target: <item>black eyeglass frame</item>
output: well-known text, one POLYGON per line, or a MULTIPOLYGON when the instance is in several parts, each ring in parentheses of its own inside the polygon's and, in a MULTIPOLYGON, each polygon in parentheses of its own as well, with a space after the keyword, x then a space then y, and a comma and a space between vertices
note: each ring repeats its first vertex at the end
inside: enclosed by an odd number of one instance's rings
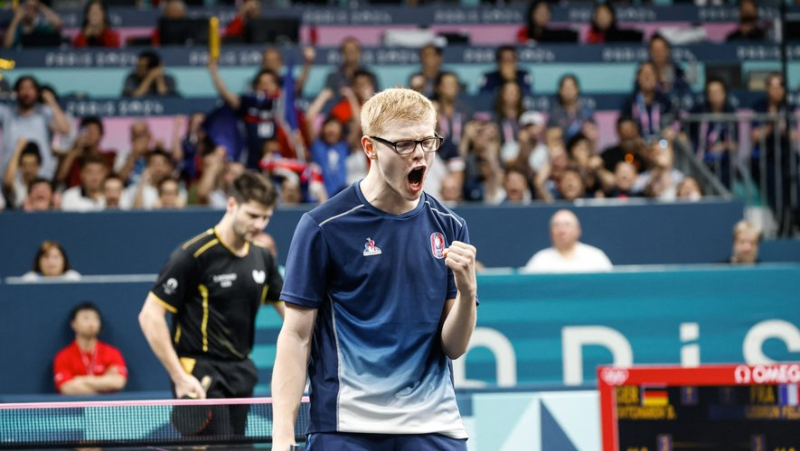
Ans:
POLYGON ((435 133, 433 137, 427 137, 421 140, 415 140, 405 139, 393 142, 377 136, 370 135, 369 138, 373 139, 391 148, 399 155, 407 155, 413 153, 419 145, 424 152, 435 152, 439 150, 443 144, 444 138, 437 133, 435 133), (397 148, 397 144, 398 144, 403 142, 414 142, 414 146, 409 152, 401 153, 397 148), (434 150, 425 150, 421 143, 432 139, 437 140, 437 144, 434 150))

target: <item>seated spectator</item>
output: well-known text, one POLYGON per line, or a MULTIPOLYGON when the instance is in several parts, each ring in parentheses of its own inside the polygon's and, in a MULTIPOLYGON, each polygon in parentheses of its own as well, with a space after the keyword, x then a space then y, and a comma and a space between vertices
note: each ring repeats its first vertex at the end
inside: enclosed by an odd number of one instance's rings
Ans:
POLYGON ((5 31, 4 45, 7 49, 24 47, 24 39, 44 40, 54 46, 58 46, 60 42, 60 33, 63 23, 56 13, 45 4, 38 0, 26 0, 16 8, 13 18, 5 31))
POLYGON ((185 207, 185 201, 181 197, 180 183, 178 179, 173 177, 167 177, 159 182, 157 186, 158 199, 154 206, 155 209, 179 209, 185 207))
MULTIPOLYGON (((167 0, 164 4, 160 18, 161 19, 175 20, 187 18, 186 5, 183 0, 167 0)), ((160 46, 160 30, 158 26, 152 32, 150 40, 153 46, 160 46)))
POLYGON ((682 67, 672 59, 671 44, 662 36, 658 34, 654 34, 651 38, 648 46, 649 56, 649 60, 655 66, 657 73, 657 90, 663 94, 672 95, 679 97, 687 94, 691 94, 691 87, 686 74, 682 67))
POLYGON ((536 111, 527 111, 521 115, 519 122, 520 129, 517 135, 517 141, 519 144, 519 153, 515 161, 503 161, 507 165, 511 165, 518 168, 524 168, 528 171, 539 172, 548 161, 549 157, 549 151, 544 138, 545 126, 544 116, 540 113, 536 111))
POLYGON ((262 161, 261 159, 260 166, 264 174, 271 178, 281 191, 285 186, 287 194, 279 193, 282 201, 290 205, 298 203, 324 203, 328 198, 327 192, 324 185, 320 167, 314 163, 308 163, 295 159, 286 158, 280 155, 276 140, 265 142, 262 161))
POLYGON ((518 134, 521 127, 519 121, 524 111, 523 95, 518 84, 512 81, 503 83, 496 95, 493 111, 494 115, 494 119, 500 132, 501 146, 501 150, 500 157, 502 162, 516 160, 519 152, 519 144, 517 141, 518 134))
POLYGON ((625 161, 618 162, 614 172, 614 186, 607 192, 605 197, 621 199, 632 198, 641 196, 641 192, 636 190, 636 183, 638 178, 638 174, 634 164, 625 161))
POLYGON ((587 197, 586 184, 580 172, 574 168, 571 167, 564 170, 558 182, 558 192, 555 200, 562 200, 571 202, 583 198, 587 197))
POLYGON ((622 29, 618 27, 616 13, 612 5, 608 3, 601 3, 596 3, 592 14, 591 25, 586 37, 586 43, 591 44, 599 44, 615 42, 641 42, 643 35, 639 30, 622 29))
POLYGON ((164 65, 159 55, 154 50, 145 50, 140 53, 138 57, 135 69, 126 77, 122 92, 122 97, 132 97, 155 96, 165 97, 172 96, 178 96, 176 81, 171 75, 166 74, 164 65))
POLYGON ((649 169, 639 175, 634 190, 643 192, 648 197, 666 201, 672 201, 676 199, 678 186, 684 177, 683 173, 674 167, 674 148, 672 143, 665 139, 662 139, 651 143, 648 157, 649 162, 649 169))
POLYGON ((421 68, 419 72, 415 72, 409 77, 408 86, 413 89, 429 98, 433 98, 436 92, 437 80, 442 72, 443 53, 443 49, 433 44, 428 44, 421 47, 419 51, 419 56, 421 68))
POLYGON ((65 135, 69 134, 72 127, 63 111, 56 101, 52 93, 46 92, 40 92, 39 86, 35 78, 25 75, 18 78, 13 86, 16 94, 16 105, 0 104, 0 127, 2 127, 3 151, 0 160, 0 174, 4 174, 7 166, 13 154, 13 150, 21 137, 38 145, 42 159, 42 163, 39 175, 49 179, 54 177, 56 166, 56 162, 51 149, 52 133, 65 135), (40 94, 45 104, 39 103, 40 94))
POLYGON ((352 37, 347 37, 342 43, 340 47, 341 65, 328 74, 324 86, 329 89, 337 96, 343 88, 352 86, 354 77, 357 72, 365 72, 369 74, 374 89, 378 91, 380 86, 374 73, 361 63, 361 46, 358 40, 352 37))
POLYGON ((81 30, 73 41, 73 47, 95 47, 116 48, 120 47, 120 35, 110 27, 107 11, 104 3, 100 0, 93 0, 86 3, 84 10, 84 17, 81 30))
POLYGON ((671 138, 670 134, 672 130, 668 128, 673 125, 675 118, 675 113, 672 102, 663 94, 657 91, 657 74, 655 66, 649 62, 644 62, 638 69, 635 88, 632 94, 625 100, 620 111, 621 115, 630 116, 636 121, 644 139, 657 139, 662 137, 671 138))
POLYGON ((441 181, 439 194, 436 198, 445 205, 451 208, 455 207, 459 203, 463 200, 463 184, 460 177, 459 177, 454 174, 447 174, 441 181))
POLYGON ((740 0, 739 7, 739 23, 737 27, 734 31, 727 35, 726 42, 738 42, 743 41, 759 42, 767 40, 767 32, 758 25, 759 20, 758 5, 755 0, 740 0))
POLYGON ((562 176, 569 168, 569 158, 563 143, 563 131, 557 127, 547 129, 545 142, 548 148, 548 161, 536 173, 534 177, 534 185, 536 192, 538 198, 547 202, 551 202, 560 196, 559 186, 562 176))
POLYGON ((506 45, 498 47, 495 53, 495 58, 497 69, 491 72, 484 73, 479 86, 479 92, 484 93, 494 93, 499 90, 502 86, 508 82, 513 82, 517 84, 521 90, 523 95, 530 95, 532 92, 532 81, 528 72, 518 68, 517 61, 517 53, 515 48, 511 46, 506 45))
POLYGON ((532 196, 529 185, 527 174, 518 169, 512 168, 505 171, 503 186, 505 193, 505 198, 502 203, 513 204, 528 204, 532 201, 532 196))
POLYGON ((688 132, 692 147, 697 158, 702 160, 706 165, 723 183, 726 187, 730 187, 731 176, 731 156, 738 150, 738 121, 720 117, 719 115, 732 115, 736 111, 728 100, 727 87, 722 79, 710 77, 706 81, 704 102, 693 109, 691 113, 698 116, 688 123, 688 132))
POLYGON ((23 210, 26 212, 50 211, 60 209, 61 199, 60 194, 54 190, 52 182, 43 178, 35 178, 28 186, 27 196, 23 205, 23 210))
POLYGON ((125 183, 137 184, 141 175, 146 167, 146 158, 151 149, 152 139, 152 135, 149 124, 145 119, 133 121, 130 126, 130 149, 126 152, 118 152, 116 158, 114 166, 114 170, 125 183))
POLYGON ((201 205, 206 205, 216 209, 226 209, 228 194, 234 180, 247 170, 242 163, 226 161, 226 151, 224 147, 218 146, 218 147, 204 155, 202 161, 202 174, 196 185, 196 195, 197 203, 201 205))
POLYGON ((521 44, 530 43, 576 43, 578 39, 578 33, 572 30, 566 29, 555 29, 548 26, 551 19, 551 13, 549 1, 543 0, 535 0, 530 2, 526 15, 526 26, 521 28, 517 34, 517 42, 521 44))
POLYGON ((23 281, 58 280, 65 280, 72 281, 80 279, 80 274, 71 267, 64 249, 56 241, 44 241, 39 248, 34 259, 32 270, 24 274, 21 278, 23 281))
POLYGON ((105 210, 119 209, 122 208, 121 202, 124 191, 124 184, 122 179, 116 174, 109 174, 105 179, 102 186, 104 201, 105 199, 105 210))
POLYGON ((3 181, 3 192, 9 206, 16 209, 20 208, 24 205, 30 185, 38 176, 42 161, 41 155, 38 146, 35 142, 29 142, 22 137, 17 144, 10 162, 6 170, 3 181))
POLYGON ((758 255, 762 232, 758 227, 746 220, 742 220, 737 223, 733 230, 733 241, 732 254, 728 263, 740 265, 751 265, 759 263, 758 255))
POLYGON ((238 12, 227 26, 224 33, 224 38, 239 37, 243 37, 245 32, 246 23, 250 20, 259 18, 261 13, 259 0, 245 0, 240 3, 238 12))
POLYGON ((616 145, 608 147, 601 154, 606 171, 615 171, 619 162, 628 162, 634 165, 638 172, 644 172, 646 168, 643 155, 646 149, 643 138, 641 136, 637 123, 631 116, 621 115, 618 119, 616 125, 616 130, 618 141, 616 145))
MULTIPOLYGON (((159 196, 159 192, 158 187, 162 181, 173 176, 175 172, 175 166, 169 154, 158 147, 147 155, 147 161, 145 169, 137 184, 128 186, 125 191, 123 198, 122 208, 145 209, 149 210, 157 207, 159 196)), ((180 196, 184 203, 187 196, 185 191, 181 189, 180 196)))
POLYGON ((612 264, 604 252, 597 248, 583 243, 579 241, 581 234, 581 227, 577 217, 572 211, 562 209, 556 212, 550 220, 550 234, 553 247, 538 251, 528 262, 522 271, 529 272, 548 272, 555 273, 578 272, 603 272, 612 270, 612 264))
POLYGON ((464 134, 463 143, 465 165, 464 174, 464 199, 468 201, 480 201, 491 204, 501 203, 505 195, 502 189, 503 170, 499 163, 500 142, 496 124, 489 122, 476 120, 467 124, 464 134))
POLYGON ((437 132, 444 139, 441 149, 436 153, 451 154, 460 147, 464 128, 468 122, 472 120, 474 112, 469 104, 459 98, 461 86, 458 76, 453 72, 440 72, 435 82, 433 101, 438 113, 437 132))
POLYGON ((593 197, 599 192, 604 191, 613 184, 613 176, 610 172, 605 170, 602 158, 594 153, 591 142, 585 135, 579 133, 571 138, 567 144, 566 148, 569 158, 571 166, 580 174, 585 186, 585 191, 588 197, 593 197))
POLYGON ((367 174, 368 170, 369 161, 361 145, 361 139, 363 135, 360 123, 360 120, 352 120, 346 128, 347 141, 350 151, 350 153, 346 159, 345 164, 347 176, 347 184, 348 186, 365 178, 367 174))
POLYGON ((80 173, 80 185, 68 189, 62 194, 61 207, 63 211, 85 212, 103 210, 105 207, 105 202, 103 196, 103 183, 109 171, 106 159, 98 155, 90 155, 84 158, 80 173))
POLYGON ((580 87, 577 77, 573 74, 566 74, 560 79, 556 102, 552 102, 548 118, 547 127, 560 127, 564 132, 564 141, 568 142, 576 134, 581 133, 587 137, 593 142, 597 140, 597 128, 594 117, 594 108, 588 105, 586 99, 580 96, 580 87))
POLYGON ((54 360, 54 378, 56 387, 59 393, 65 395, 92 395, 122 391, 127 383, 127 368, 120 350, 97 339, 102 329, 102 319, 97 306, 90 302, 83 302, 74 307, 70 316, 70 325, 75 334, 75 340, 71 344, 59 351, 54 360))
POLYGON ((97 156, 105 159, 108 168, 112 168, 117 157, 116 151, 110 150, 101 150, 100 145, 104 136, 104 127, 100 118, 96 116, 87 116, 82 119, 80 125, 80 131, 72 150, 67 153, 60 162, 56 177, 57 183, 65 183, 67 187, 73 187, 81 184, 81 169, 85 160, 91 156, 97 156))
MULTIPOLYGON (((268 47, 262 54, 262 58, 261 69, 270 71, 284 77, 287 70, 280 52, 276 47, 268 47)), ((303 59, 303 66, 300 75, 294 79, 294 83, 295 91, 298 95, 302 94, 304 86, 316 57, 316 52, 312 46, 307 46, 302 49, 303 59)))
POLYGON ((703 189, 699 183, 695 178, 686 176, 677 187, 677 195, 678 199, 695 202, 702 199, 704 195, 703 189))

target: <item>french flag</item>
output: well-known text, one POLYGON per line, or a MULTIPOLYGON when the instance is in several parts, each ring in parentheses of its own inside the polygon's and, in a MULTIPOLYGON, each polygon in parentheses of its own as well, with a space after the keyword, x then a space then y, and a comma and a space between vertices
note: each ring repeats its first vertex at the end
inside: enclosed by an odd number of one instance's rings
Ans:
POLYGON ((785 385, 780 385, 779 387, 778 400, 780 405, 798 406, 798 384, 787 384, 785 385))

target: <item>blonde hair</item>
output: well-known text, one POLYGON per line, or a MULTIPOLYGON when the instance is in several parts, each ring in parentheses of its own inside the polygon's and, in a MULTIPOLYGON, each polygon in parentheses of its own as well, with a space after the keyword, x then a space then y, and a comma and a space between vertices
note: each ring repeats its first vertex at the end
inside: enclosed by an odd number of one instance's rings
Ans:
POLYGON ((733 230, 733 240, 735 241, 740 234, 749 232, 756 233, 757 237, 757 242, 761 242, 762 233, 761 229, 750 222, 746 220, 742 220, 737 222, 733 230))
POLYGON ((361 125, 364 134, 368 136, 380 135, 384 133, 387 124, 394 121, 403 122, 429 122, 434 128, 436 124, 436 111, 432 103, 424 96, 413 90, 404 88, 391 88, 383 91, 373 96, 363 105, 361 113, 361 125))

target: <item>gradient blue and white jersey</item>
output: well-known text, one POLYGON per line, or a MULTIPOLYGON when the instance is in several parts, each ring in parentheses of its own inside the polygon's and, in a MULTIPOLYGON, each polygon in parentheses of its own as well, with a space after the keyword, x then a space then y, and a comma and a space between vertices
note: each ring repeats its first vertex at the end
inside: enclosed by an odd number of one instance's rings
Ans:
POLYGON ((445 266, 442 252, 454 241, 469 242, 466 222, 424 192, 416 209, 401 215, 394 215, 378 210, 366 201, 357 183, 301 217, 288 256, 282 300, 318 310, 308 371, 311 387, 311 423, 308 432, 334 432, 409 434, 437 433, 460 439, 468 438, 456 402, 452 379, 452 366, 441 345, 440 325, 445 301, 456 297, 457 292, 452 272, 445 266))

